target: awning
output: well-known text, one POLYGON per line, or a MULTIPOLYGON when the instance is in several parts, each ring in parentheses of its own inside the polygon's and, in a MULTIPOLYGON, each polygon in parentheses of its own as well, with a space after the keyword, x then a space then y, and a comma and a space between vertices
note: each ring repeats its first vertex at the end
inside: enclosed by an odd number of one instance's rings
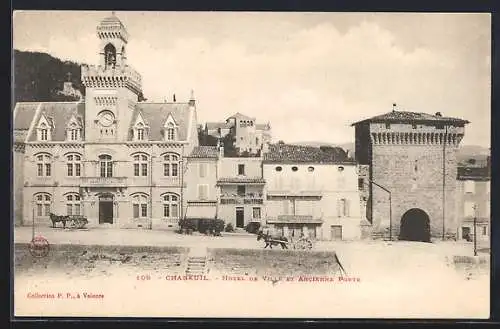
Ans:
POLYGON ((189 205, 187 208, 186 214, 185 218, 215 218, 216 216, 216 207, 213 205, 189 205))

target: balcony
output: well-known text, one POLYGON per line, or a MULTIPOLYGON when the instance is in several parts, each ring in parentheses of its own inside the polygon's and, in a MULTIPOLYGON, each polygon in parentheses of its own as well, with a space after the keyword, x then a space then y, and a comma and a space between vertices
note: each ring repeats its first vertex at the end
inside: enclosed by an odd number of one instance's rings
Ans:
POLYGON ((254 177, 256 178, 240 177, 227 177, 225 178, 221 178, 217 181, 217 185, 221 186, 222 185, 264 185, 266 181, 262 178, 254 177))
POLYGON ((267 223, 270 224, 295 224, 293 223, 300 224, 322 224, 323 220, 320 218, 315 218, 314 219, 312 215, 278 215, 277 217, 273 218, 267 218, 267 223))
POLYGON ((322 197, 323 195, 323 191, 319 190, 269 190, 267 193, 268 196, 278 196, 282 197, 284 196, 303 197, 322 197))
POLYGON ((220 203, 223 204, 263 204, 263 197, 262 193, 257 193, 253 194, 249 193, 244 195, 228 194, 221 195, 220 199, 220 203))
POLYGON ((82 177, 81 180, 81 186, 84 187, 127 187, 127 178, 125 177, 82 177))

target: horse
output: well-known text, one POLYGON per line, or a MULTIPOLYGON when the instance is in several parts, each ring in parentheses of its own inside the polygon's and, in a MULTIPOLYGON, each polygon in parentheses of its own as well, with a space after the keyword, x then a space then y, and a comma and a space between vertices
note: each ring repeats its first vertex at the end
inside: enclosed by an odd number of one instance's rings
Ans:
POLYGON ((288 241, 287 237, 281 236, 272 236, 269 234, 265 234, 261 231, 259 231, 257 235, 257 241, 260 241, 262 238, 266 244, 265 243, 264 249, 268 247, 268 245, 271 250, 273 246, 279 245, 284 249, 288 249, 287 245, 288 241))
POLYGON ((63 228, 66 228, 66 222, 70 220, 70 217, 67 215, 59 216, 61 215, 56 215, 52 213, 50 213, 49 216, 52 222, 52 226, 53 228, 57 227, 54 225, 58 222, 62 222, 63 224, 63 228))

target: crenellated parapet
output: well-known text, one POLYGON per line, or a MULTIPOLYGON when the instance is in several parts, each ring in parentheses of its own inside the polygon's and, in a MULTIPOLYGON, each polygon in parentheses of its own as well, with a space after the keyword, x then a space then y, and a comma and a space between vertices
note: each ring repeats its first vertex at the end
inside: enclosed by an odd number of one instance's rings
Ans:
POLYGON ((376 145, 443 145, 443 144, 455 146, 459 146, 460 143, 464 136, 464 133, 446 132, 437 133, 433 132, 371 132, 371 142, 376 145))
POLYGON ((82 82, 86 88, 128 88, 139 94, 142 90, 142 78, 139 73, 129 66, 118 66, 114 68, 105 67, 100 65, 82 65, 81 72, 81 78, 82 82))

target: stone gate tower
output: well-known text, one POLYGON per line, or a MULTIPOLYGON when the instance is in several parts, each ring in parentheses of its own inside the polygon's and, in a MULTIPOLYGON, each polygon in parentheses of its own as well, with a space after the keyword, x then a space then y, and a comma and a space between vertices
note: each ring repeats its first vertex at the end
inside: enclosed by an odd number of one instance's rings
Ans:
POLYGON ((414 241, 430 241, 430 237, 442 239, 454 237, 457 231, 457 222, 455 213, 457 168, 456 163, 456 153, 464 134, 465 124, 470 123, 462 119, 442 116, 439 112, 434 115, 423 113, 400 111, 394 111, 354 123, 356 143, 355 154, 358 164, 370 166, 367 183, 370 192, 367 207, 374 235, 414 241))

